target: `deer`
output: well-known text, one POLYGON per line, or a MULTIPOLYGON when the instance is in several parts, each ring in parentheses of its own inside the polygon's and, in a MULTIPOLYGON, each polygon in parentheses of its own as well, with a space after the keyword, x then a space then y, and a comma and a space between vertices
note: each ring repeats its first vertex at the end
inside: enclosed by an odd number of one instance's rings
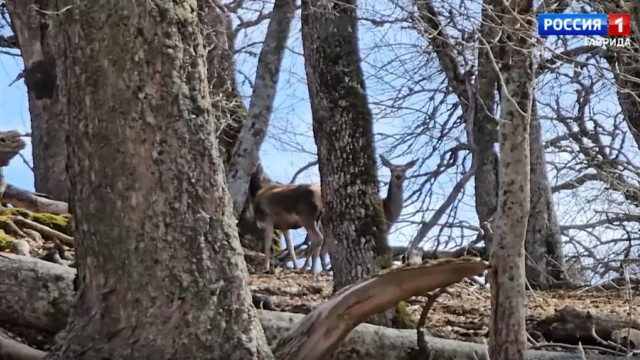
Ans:
POLYGON ((280 184, 271 182, 265 184, 256 170, 251 177, 249 187, 249 194, 257 226, 263 231, 265 251, 265 271, 269 272, 271 268, 271 253, 272 239, 274 230, 279 230, 283 232, 287 248, 295 268, 297 268, 295 250, 292 244, 289 231, 304 227, 307 232, 312 263, 311 273, 315 275, 315 267, 324 240, 321 228, 321 220, 324 209, 320 186, 311 184, 280 184))
POLYGON ((382 155, 380 155, 382 165, 390 170, 391 176, 386 197, 382 200, 384 213, 387 224, 387 234, 399 217, 402 211, 404 203, 403 192, 403 187, 407 171, 416 165, 417 159, 412 160, 403 165, 394 165, 382 155))
MULTIPOLYGON (((389 183, 386 197, 382 201, 384 214, 387 226, 386 228, 387 234, 398 219, 402 211, 404 203, 403 192, 404 186, 404 182, 406 178, 406 172, 417 164, 418 159, 414 159, 403 165, 394 165, 384 156, 380 154, 380 159, 383 166, 388 168, 391 174, 391 178, 389 183)), ((326 242, 322 244, 320 255, 320 260, 322 265, 323 271, 327 269, 323 260, 328 251, 326 242)), ((302 268, 305 269, 308 265, 308 256, 302 268)), ((305 243, 308 243, 310 237, 306 236, 305 243)))

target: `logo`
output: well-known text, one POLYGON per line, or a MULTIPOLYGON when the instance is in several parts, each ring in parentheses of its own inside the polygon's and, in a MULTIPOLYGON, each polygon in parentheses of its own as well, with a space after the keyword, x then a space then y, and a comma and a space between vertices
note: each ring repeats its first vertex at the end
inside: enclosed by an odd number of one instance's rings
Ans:
POLYGON ((630 18, 631 20, 630 14, 609 14, 608 19, 608 36, 630 36, 630 18))
POLYGON ((630 36, 630 14, 538 14, 538 34, 541 36, 555 35, 560 36, 564 35, 571 36, 630 36))

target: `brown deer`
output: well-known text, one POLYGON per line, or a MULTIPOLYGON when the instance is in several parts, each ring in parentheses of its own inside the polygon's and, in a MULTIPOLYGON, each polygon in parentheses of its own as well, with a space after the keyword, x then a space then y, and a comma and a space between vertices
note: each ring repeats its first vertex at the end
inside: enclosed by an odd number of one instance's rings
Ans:
POLYGON ((382 200, 384 213, 387 224, 387 234, 399 217, 403 208, 404 201, 403 196, 403 185, 406 178, 406 171, 416 165, 417 159, 412 160, 404 165, 394 165, 382 155, 380 155, 382 165, 386 167, 390 170, 391 176, 386 197, 382 200))
MULTIPOLYGON (((383 166, 387 167, 391 171, 391 176, 386 197, 382 200, 384 213, 387 224, 387 234, 399 217, 403 208, 404 201, 403 196, 403 187, 407 171, 416 165, 417 159, 412 160, 403 165, 394 165, 382 155, 379 155, 383 166)), ((325 255, 327 255, 327 243, 325 242, 321 245, 321 250, 319 255, 323 270, 327 270, 327 267, 324 262, 325 255)), ((308 265, 308 256, 302 268, 305 269, 308 265)), ((305 243, 309 244, 309 235, 305 239, 305 243)))
POLYGON ((270 271, 272 238, 274 230, 281 230, 285 238, 288 251, 295 268, 297 269, 295 253, 289 234, 290 229, 305 228, 309 237, 312 262, 311 272, 315 274, 315 267, 323 241, 323 237, 320 220, 323 212, 323 206, 320 186, 308 184, 298 184, 300 185, 270 183, 264 184, 258 172, 254 172, 250 180, 249 193, 257 226, 264 231, 265 259, 266 272, 270 271))

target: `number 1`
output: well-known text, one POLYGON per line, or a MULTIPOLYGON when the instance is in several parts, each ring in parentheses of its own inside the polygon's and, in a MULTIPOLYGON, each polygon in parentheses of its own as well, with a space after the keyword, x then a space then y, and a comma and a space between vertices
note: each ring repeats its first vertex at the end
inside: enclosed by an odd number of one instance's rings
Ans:
POLYGON ((620 17, 614 20, 614 24, 618 26, 618 33, 622 33, 623 31, 623 26, 624 18, 620 17))

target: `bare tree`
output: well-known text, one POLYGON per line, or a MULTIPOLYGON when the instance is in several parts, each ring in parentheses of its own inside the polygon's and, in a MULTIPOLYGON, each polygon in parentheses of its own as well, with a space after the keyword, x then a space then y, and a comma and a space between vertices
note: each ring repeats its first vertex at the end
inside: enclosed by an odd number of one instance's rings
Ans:
POLYGON ((33 154, 33 167, 36 191, 47 194, 58 200, 69 201, 68 179, 66 168, 67 155, 66 144, 66 126, 59 108, 59 95, 56 89, 56 71, 57 61, 52 47, 51 16, 49 11, 52 4, 49 0, 41 1, 30 0, 26 1, 6 0, 5 3, 9 11, 13 32, 17 37, 24 64, 23 74, 28 91, 29 107, 31 122, 31 135, 33 154))
MULTIPOLYGON (((379 198, 371 115, 367 102, 365 86, 361 69, 357 40, 356 9, 354 1, 304 0, 302 4, 302 31, 305 62, 313 119, 313 131, 317 146, 323 199, 325 206, 323 224, 325 241, 330 241, 329 246, 334 275, 334 288, 338 290, 378 272, 382 266, 390 266, 391 254, 386 241, 386 227, 382 204, 379 198)), ((389 325, 392 313, 387 312, 385 316, 380 316, 375 322, 389 325)))
POLYGON ((225 359, 272 359, 246 286, 246 272, 228 193, 224 185, 224 167, 213 130, 224 119, 211 103, 207 89, 205 54, 196 8, 190 3, 96 1, 92 2, 68 1, 59 4, 53 33, 58 62, 58 87, 65 118, 69 126, 69 161, 77 253, 79 294, 67 325, 49 359, 146 358, 155 356, 205 358, 212 354, 225 359))
POLYGON ((525 313, 525 241, 530 208, 530 173, 529 130, 535 78, 533 54, 533 0, 513 0, 496 9, 500 20, 505 26, 501 35, 498 63, 501 76, 500 126, 499 131, 500 153, 499 175, 500 179, 498 206, 496 217, 494 239, 490 258, 491 308, 489 355, 492 360, 511 360, 524 359, 526 344, 525 313))

